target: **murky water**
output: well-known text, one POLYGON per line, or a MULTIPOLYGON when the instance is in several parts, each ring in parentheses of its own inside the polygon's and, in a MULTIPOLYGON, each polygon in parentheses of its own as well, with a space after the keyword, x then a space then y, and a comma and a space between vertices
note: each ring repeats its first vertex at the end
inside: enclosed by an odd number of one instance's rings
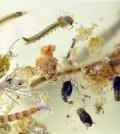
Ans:
MULTIPOLYGON (((1 115, 7 114, 11 114, 25 110, 40 105, 43 109, 32 115, 31 125, 27 122, 31 117, 25 118, 21 120, 10 123, 11 127, 5 130, 5 126, 1 124, 0 131, 1 134, 18 134, 22 133, 39 134, 45 133, 58 134, 73 134, 84 133, 107 134, 105 133, 114 134, 120 134, 120 128, 119 118, 120 108, 120 102, 114 100, 114 92, 112 86, 112 80, 109 81, 106 77, 102 77, 102 80, 108 84, 105 88, 99 90, 93 87, 98 86, 98 83, 91 84, 87 81, 84 86, 87 88, 83 89, 81 85, 84 80, 84 72, 76 71, 78 72, 67 75, 63 75, 58 78, 54 77, 54 81, 48 80, 42 83, 38 82, 33 88, 30 83, 39 77, 44 75, 40 75, 40 70, 34 70, 37 67, 36 62, 36 57, 40 60, 42 54, 43 59, 42 64, 45 59, 40 50, 44 46, 55 45, 56 49, 52 51, 54 56, 48 55, 53 58, 57 58, 52 61, 55 65, 57 61, 57 69, 61 69, 61 71, 78 68, 93 61, 105 60, 107 54, 114 51, 114 46, 119 43, 120 25, 120 2, 108 1, 97 2, 63 1, 59 2, 39 1, 0 1, 0 17, 19 11, 27 11, 28 13, 22 16, 4 23, 0 23, 0 54, 5 55, 13 42, 17 39, 21 39, 16 42, 11 50, 15 55, 10 61, 10 68, 4 72, 4 76, 0 80, 1 84, 0 86, 1 90, 0 101, 0 111, 1 115), (21 37, 30 37, 41 31, 48 26, 55 23, 60 16, 68 16, 74 19, 73 27, 65 19, 64 24, 68 23, 65 27, 62 28, 56 24, 56 31, 55 29, 43 38, 42 38, 25 46, 25 42, 21 37), (17 90, 14 82, 10 88, 9 83, 7 89, 4 82, 9 74, 13 71, 16 66, 18 63, 20 69, 26 66, 32 66, 34 71, 28 76, 24 76, 25 88, 20 87, 21 85, 17 82, 18 86, 17 90), (64 101, 61 94, 62 86, 65 81, 72 81, 73 89, 70 99, 74 104, 69 104, 64 101), (87 130, 86 127, 81 121, 76 111, 80 107, 84 108, 86 112, 90 115, 94 123, 87 130), (73 39, 76 39, 75 47, 71 51, 69 60, 63 62, 70 49, 73 39), (101 111, 97 112, 94 105, 97 104, 98 98, 101 105, 101 111), (86 27, 86 34, 75 31, 81 27, 86 27), (94 38, 96 42, 91 45, 90 42, 94 38), (37 121, 39 125, 37 126, 33 121, 37 121), (91 28, 89 32, 87 28, 91 28), (99 47, 95 47, 96 43, 99 47), (91 57, 89 52, 92 52, 91 57), (97 52, 100 54, 93 54, 97 52), (8 94, 12 98, 8 97, 8 94), (93 51, 96 48, 94 52, 93 51)), ((21 78, 23 78, 24 73, 20 72, 19 77, 15 82, 21 78)), ((29 68, 26 72, 29 74, 29 68)), ((43 66, 44 71, 46 66, 43 66)), ((106 75, 104 71, 102 73, 106 75)))

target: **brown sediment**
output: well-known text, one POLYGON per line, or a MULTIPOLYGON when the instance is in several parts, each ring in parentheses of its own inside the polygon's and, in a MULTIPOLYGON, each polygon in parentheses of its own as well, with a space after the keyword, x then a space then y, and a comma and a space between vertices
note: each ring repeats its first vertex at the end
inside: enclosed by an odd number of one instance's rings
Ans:
POLYGON ((28 13, 25 11, 17 11, 19 12, 12 13, 0 18, 0 25, 7 23, 7 22, 22 16, 28 13))
POLYGON ((48 45, 41 48, 40 52, 41 56, 36 59, 36 67, 40 69, 45 73, 49 75, 51 78, 51 74, 55 74, 56 72, 57 65, 58 61, 53 55, 54 50, 55 52, 56 46, 48 44, 48 45))
POLYGON ((110 65, 116 65, 120 64, 120 57, 115 57, 117 58, 110 58, 108 62, 110 65))
POLYGON ((79 73, 81 72, 81 67, 79 67, 77 68, 65 70, 61 72, 58 72, 57 75, 58 76, 66 75, 79 73))

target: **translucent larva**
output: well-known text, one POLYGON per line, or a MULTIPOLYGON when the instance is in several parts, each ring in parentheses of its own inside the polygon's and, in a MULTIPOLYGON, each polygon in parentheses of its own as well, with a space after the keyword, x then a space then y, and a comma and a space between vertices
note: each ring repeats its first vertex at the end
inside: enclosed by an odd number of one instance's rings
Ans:
POLYGON ((0 116, 0 123, 12 122, 13 121, 18 120, 31 115, 32 114, 33 114, 40 110, 40 108, 38 107, 34 107, 36 108, 31 108, 31 109, 20 112, 19 112, 12 114, 8 115, 4 115, 0 116))
POLYGON ((65 27, 69 25, 72 25, 74 22, 73 18, 70 16, 62 16, 58 18, 57 21, 47 27, 38 33, 33 36, 29 37, 30 38, 22 37, 22 38, 26 43, 27 44, 34 42, 37 40, 39 40, 50 33, 51 32, 56 29, 60 27, 65 27))
POLYGON ((12 13, 0 18, 0 25, 4 24, 12 20, 22 16, 28 13, 25 11, 17 11, 19 12, 12 13))
POLYGON ((4 115, 0 116, 0 123, 12 122, 13 121, 18 120, 31 115, 41 110, 41 109, 46 110, 50 110, 50 108, 46 105, 39 105, 33 108, 31 108, 27 110, 21 111, 23 112, 19 112, 12 114, 8 115, 4 115))

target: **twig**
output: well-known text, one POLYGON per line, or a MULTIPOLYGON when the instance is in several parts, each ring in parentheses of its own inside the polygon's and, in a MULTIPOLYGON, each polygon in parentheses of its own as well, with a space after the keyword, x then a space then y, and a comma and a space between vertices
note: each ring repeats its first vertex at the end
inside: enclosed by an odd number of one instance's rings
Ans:
MULTIPOLYGON (((81 71, 81 67, 79 67, 77 68, 65 70, 61 72, 58 72, 56 76, 58 77, 61 76, 73 74, 82 72, 81 71)), ((41 77, 33 81, 32 82, 30 85, 31 88, 33 88, 44 82, 47 82, 45 81, 50 80, 54 78, 54 76, 50 78, 41 77)), ((113 65, 119 65, 120 63, 120 57, 116 57, 118 58, 110 58, 108 62, 108 64, 113 65)), ((101 63, 106 61, 102 60, 99 60, 101 61, 97 61, 93 63, 85 65, 87 66, 85 67, 92 68, 94 65, 99 64, 101 63)))
POLYGON ((66 57, 67 60, 70 56, 70 51, 73 47, 74 49, 74 47, 76 43, 76 39, 75 38, 72 40, 72 44, 70 49, 66 57))
MULTIPOLYGON (((57 77, 65 75, 73 74, 81 72, 81 67, 80 67, 73 69, 65 70, 61 72, 59 72, 55 75, 59 76, 57 77)), ((45 81, 50 80, 54 78, 54 76, 50 78, 41 77, 33 81, 32 82, 30 85, 31 88, 33 88, 37 86, 43 82, 47 82, 45 81)))

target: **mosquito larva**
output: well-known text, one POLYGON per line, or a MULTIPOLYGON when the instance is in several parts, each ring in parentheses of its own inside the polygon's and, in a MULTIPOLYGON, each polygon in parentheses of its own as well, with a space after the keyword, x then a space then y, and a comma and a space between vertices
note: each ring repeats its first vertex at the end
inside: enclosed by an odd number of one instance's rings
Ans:
POLYGON ((50 33, 51 32, 57 28, 61 27, 65 27, 69 25, 72 25, 74 22, 73 18, 70 16, 62 16, 58 18, 56 22, 53 23, 38 33, 33 36, 29 37, 30 38, 22 37, 22 38, 26 43, 24 44, 28 44, 37 41, 35 40, 39 40, 50 33))
POLYGON ((17 11, 19 12, 12 13, 4 16, 0 18, 0 25, 4 24, 11 20, 15 19, 24 15, 28 13, 25 11, 17 11))
POLYGON ((36 112, 41 110, 41 108, 39 107, 33 107, 35 108, 31 108, 27 110, 21 111, 23 112, 19 112, 12 114, 8 115, 4 115, 0 116, 0 123, 12 122, 13 121, 18 120, 31 115, 32 114, 36 113, 36 112))

